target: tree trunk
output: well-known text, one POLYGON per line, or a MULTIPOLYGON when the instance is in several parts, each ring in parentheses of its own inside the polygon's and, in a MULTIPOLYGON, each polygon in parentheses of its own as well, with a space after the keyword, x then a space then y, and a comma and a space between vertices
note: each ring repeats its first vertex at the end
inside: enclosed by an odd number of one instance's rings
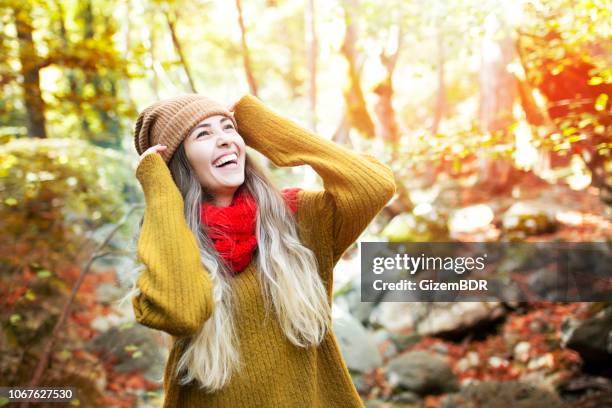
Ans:
MULTIPOLYGON (((318 47, 318 40, 316 30, 316 19, 315 0, 308 0, 304 13, 304 25, 305 41, 308 55, 307 55, 309 78, 309 125, 311 130, 317 134, 317 69, 318 47)), ((309 166, 305 166, 303 182, 307 186, 312 186, 316 183, 317 175, 315 171, 309 166)))
POLYGON ((480 89, 480 106, 479 113, 481 130, 485 132, 507 129, 514 121, 512 111, 516 93, 516 84, 513 75, 506 70, 507 65, 515 58, 515 50, 513 42, 509 35, 498 41, 493 39, 494 31, 493 29, 484 40, 482 48, 480 73, 479 77, 480 89))
POLYGON ((309 87, 310 126, 316 134, 317 122, 317 67, 318 41, 317 40, 315 20, 316 22, 316 14, 314 0, 308 0, 306 9, 305 10, 305 25, 306 41, 308 52, 309 87))
POLYGON ((532 93, 535 87, 529 80, 527 73, 526 58, 521 46, 521 34, 517 31, 514 47, 521 69, 519 73, 515 75, 518 86, 519 97, 528 122, 533 125, 538 126, 544 125, 548 126, 552 126, 551 120, 545 107, 539 107, 532 93))
POLYGON ((165 11, 165 15, 167 24, 169 29, 174 47, 178 55, 188 80, 189 85, 191 92, 196 93, 196 88, 195 84, 190 67, 186 58, 184 54, 182 45, 177 35, 175 26, 177 18, 175 14, 172 19, 169 11, 165 11))
MULTIPOLYGON (((479 111, 480 127, 483 132, 504 132, 514 122, 513 111, 513 106, 517 89, 515 77, 507 71, 506 67, 515 58, 515 47, 508 32, 500 41, 495 39, 496 33, 505 29, 490 25, 483 41, 481 53, 481 66, 479 78, 480 90, 480 107, 479 111)), ((511 160, 503 160, 492 158, 485 152, 477 152, 479 159, 480 176, 479 187, 488 194, 502 194, 507 193, 513 181, 511 176, 513 168, 511 160)))
MULTIPOLYGON (((251 65, 249 49, 246 36, 247 34, 243 16, 242 4, 241 0, 236 0, 235 3, 238 16, 238 21, 241 33, 241 51, 244 69, 250 92, 253 96, 258 96, 258 87, 251 65)), ((273 163, 265 156, 261 154, 261 162, 262 166, 269 169, 273 168, 273 163)))
POLYGON ((34 138, 46 138, 45 105, 40 86, 40 73, 39 58, 36 52, 32 37, 33 29, 32 18, 30 14, 31 9, 25 2, 20 5, 13 8, 19 48, 19 56, 21 68, 21 73, 23 77, 23 86, 24 104, 26 109, 28 136, 34 138))
POLYGON ((235 2, 238 14, 238 21, 241 33, 241 47, 243 63, 246 76, 250 91, 251 95, 257 96, 258 94, 257 84, 251 66, 249 50, 246 37, 246 30, 243 17, 241 0, 236 0, 235 2))
MULTIPOLYGON (((95 72, 84 71, 87 83, 91 83, 95 90, 96 100, 92 107, 99 117, 104 129, 107 130, 106 135, 102 134, 92 140, 98 146, 120 149, 122 136, 121 126, 117 117, 109 113, 118 100, 116 93, 116 80, 112 71, 103 76, 95 72)), ((85 32, 84 37, 89 40, 95 40, 95 24, 92 4, 91 0, 87 0, 82 11, 85 32)), ((107 22, 103 22, 102 26, 108 26, 107 22)))
POLYGON ((380 60, 386 71, 385 77, 378 83, 374 90, 378 97, 378 101, 375 107, 375 111, 380 125, 380 133, 378 136, 391 145, 393 160, 397 159, 399 144, 399 128, 392 102, 394 93, 393 80, 393 76, 402 43, 403 32, 401 26, 396 26, 397 32, 395 45, 395 49, 389 52, 383 50, 380 55, 380 60))
POLYGON ((438 28, 436 33, 437 39, 438 67, 437 66, 438 76, 438 85, 437 89, 436 102, 431 130, 432 135, 436 135, 438 133, 440 121, 442 120, 446 107, 445 73, 445 65, 444 40, 441 28, 438 28))
POLYGON ((343 113, 341 118, 332 138, 332 139, 335 142, 349 147, 353 146, 349 137, 350 126, 347 115, 346 110, 343 113))
MULTIPOLYGON (((149 52, 149 56, 151 60, 151 72, 152 70, 151 86, 157 100, 161 99, 160 98, 160 76, 156 67, 156 56, 157 38, 156 31, 151 27, 147 27, 147 29, 150 45, 149 52)), ((147 14, 151 11, 147 10, 147 14)), ((153 16, 151 12, 151 14, 151 19, 153 16)))
MULTIPOLYGON (((69 44, 66 27, 65 26, 65 15, 63 6, 60 0, 56 0, 56 6, 58 10, 60 29, 60 35, 64 48, 68 49, 69 44)), ((85 138, 89 140, 91 137, 91 130, 83 109, 83 105, 77 100, 74 106, 76 113, 80 119, 81 129, 85 138)), ((66 74, 70 89, 72 95, 81 95, 81 87, 78 78, 75 74, 75 69, 66 67, 68 68, 63 68, 68 71, 66 74)))
MULTIPOLYGON (((130 17, 132 13, 131 7, 131 3, 129 0, 126 2, 126 6, 124 18, 125 24, 125 51, 127 56, 132 48, 131 37, 132 27, 132 23, 130 17)), ((129 84, 129 78, 125 76, 120 77, 121 89, 123 91, 125 100, 127 101, 132 112, 137 112, 137 106, 132 94, 129 84)))
POLYGON ((343 3, 346 30, 342 46, 341 51, 348 64, 348 83, 343 92, 345 100, 348 122, 350 126, 358 131, 366 138, 371 139, 375 137, 375 127, 368 111, 361 87, 361 82, 360 73, 362 65, 358 60, 358 56, 355 47, 357 39, 357 30, 356 21, 354 13, 358 6, 358 0, 345 0, 343 3))

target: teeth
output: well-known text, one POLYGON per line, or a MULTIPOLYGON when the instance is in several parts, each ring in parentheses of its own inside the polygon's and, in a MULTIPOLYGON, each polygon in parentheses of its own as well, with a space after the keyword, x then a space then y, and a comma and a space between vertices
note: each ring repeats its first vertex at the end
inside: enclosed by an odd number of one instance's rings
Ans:
POLYGON ((223 164, 229 161, 233 160, 237 160, 237 155, 234 153, 224 156, 218 160, 213 164, 216 167, 218 167, 223 164))

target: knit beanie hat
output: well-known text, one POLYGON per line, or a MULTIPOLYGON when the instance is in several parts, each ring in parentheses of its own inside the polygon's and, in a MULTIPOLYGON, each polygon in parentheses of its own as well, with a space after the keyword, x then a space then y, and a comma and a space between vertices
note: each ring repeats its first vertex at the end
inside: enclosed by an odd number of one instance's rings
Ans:
POLYGON ((166 163, 168 163, 176 149, 198 123, 208 117, 216 115, 223 115, 231 119, 237 130, 237 125, 233 115, 224 107, 211 99, 198 94, 183 94, 167 99, 158 101, 145 108, 139 115, 136 122, 134 134, 136 151, 140 155, 151 146, 158 144, 167 145, 166 149, 159 152, 166 163))

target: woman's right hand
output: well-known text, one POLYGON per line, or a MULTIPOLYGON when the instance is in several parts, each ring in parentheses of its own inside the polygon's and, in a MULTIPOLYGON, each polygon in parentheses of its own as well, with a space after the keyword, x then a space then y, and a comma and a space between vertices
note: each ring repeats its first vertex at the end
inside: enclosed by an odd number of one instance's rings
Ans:
POLYGON ((227 108, 229 112, 235 112, 235 108, 238 103, 240 99, 240 98, 234 101, 230 104, 229 104, 227 108))
POLYGON ((158 144, 153 146, 152 146, 143 152, 141 156, 139 158, 137 165, 137 167, 145 156, 149 154, 158 153, 166 149, 167 147, 166 145, 158 144))

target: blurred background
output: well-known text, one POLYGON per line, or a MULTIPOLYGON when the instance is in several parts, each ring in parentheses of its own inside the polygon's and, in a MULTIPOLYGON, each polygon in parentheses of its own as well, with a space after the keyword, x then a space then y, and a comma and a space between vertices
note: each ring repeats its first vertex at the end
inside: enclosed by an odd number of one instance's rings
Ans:
MULTIPOLYGON (((612 2, 605 0, 504 1, 500 0, 416 1, 333 0, 175 1, 149 0, 0 0, 0 386, 51 385, 76 387, 81 407, 160 407, 167 335, 136 324, 129 301, 119 302, 138 272, 133 235, 143 210, 143 194, 134 174, 136 159, 132 131, 137 113, 153 101, 183 92, 199 92, 228 105, 246 93, 254 94, 274 110, 334 142, 374 155, 394 169, 399 191, 361 237, 361 241, 562 241, 607 242, 612 234, 611 90, 612 86, 612 2)), ((335 269, 334 328, 356 386, 368 407, 476 407, 480 401, 495 401, 496 406, 612 406, 612 303, 360 303, 358 245, 353 245, 335 269)), ((321 180, 309 167, 277 168, 252 150, 279 186, 322 188, 321 180)))

